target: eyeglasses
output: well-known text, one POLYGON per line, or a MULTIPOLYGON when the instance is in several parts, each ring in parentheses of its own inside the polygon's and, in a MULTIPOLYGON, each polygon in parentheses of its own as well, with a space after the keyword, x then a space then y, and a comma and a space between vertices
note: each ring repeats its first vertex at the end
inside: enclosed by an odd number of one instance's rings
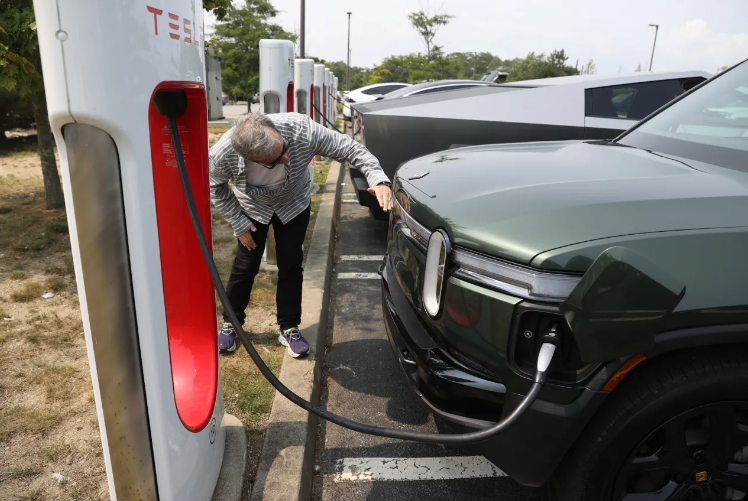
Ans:
POLYGON ((260 165, 261 165, 267 169, 273 169, 281 160, 288 150, 288 142, 284 140, 284 146, 280 155, 272 162, 268 165, 262 163, 256 162, 260 165))

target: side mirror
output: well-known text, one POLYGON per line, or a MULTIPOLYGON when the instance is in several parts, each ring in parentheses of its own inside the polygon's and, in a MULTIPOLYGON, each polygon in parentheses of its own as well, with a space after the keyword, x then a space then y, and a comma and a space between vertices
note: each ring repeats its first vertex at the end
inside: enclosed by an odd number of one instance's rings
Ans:
POLYGON ((606 250, 595 260, 579 283, 561 306, 560 310, 568 325, 584 362, 605 362, 621 357, 641 353, 653 347, 663 319, 673 311, 685 294, 685 285, 653 263, 630 249, 622 247, 613 247, 606 250))

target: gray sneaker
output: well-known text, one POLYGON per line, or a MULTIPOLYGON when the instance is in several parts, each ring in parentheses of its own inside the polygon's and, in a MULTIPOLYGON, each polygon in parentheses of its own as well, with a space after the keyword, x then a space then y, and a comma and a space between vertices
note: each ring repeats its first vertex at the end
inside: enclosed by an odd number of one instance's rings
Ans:
POLYGON ((220 353, 229 353, 234 351, 237 349, 236 338, 236 333, 232 323, 224 322, 218 334, 218 345, 220 353))
POLYGON ((287 347, 288 354, 295 358, 308 354, 310 348, 308 342, 300 335, 298 327, 294 327, 286 330, 281 330, 279 337, 279 341, 282 345, 287 347))

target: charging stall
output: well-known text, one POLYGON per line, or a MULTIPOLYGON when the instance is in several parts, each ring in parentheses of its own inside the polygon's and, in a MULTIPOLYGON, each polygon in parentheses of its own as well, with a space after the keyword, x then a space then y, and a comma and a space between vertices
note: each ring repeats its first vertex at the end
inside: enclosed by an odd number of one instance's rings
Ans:
POLYGON ((313 102, 315 109, 314 113, 314 118, 317 123, 323 124, 323 121, 321 117, 324 109, 324 74, 325 66, 321 64, 314 64, 314 89, 313 102))
POLYGON ((214 49, 209 46, 206 50, 205 62, 206 74, 205 84, 206 82, 208 109, 208 120, 212 121, 215 120, 223 119, 223 96, 221 70, 221 59, 215 55, 214 49))
POLYGON ((294 111, 294 47, 292 42, 287 40, 262 39, 259 43, 260 53, 260 113, 282 113, 294 111))
POLYGON ((207 501, 212 497, 222 463, 225 438, 218 368, 216 307, 213 286, 194 233, 177 172, 175 152, 165 116, 157 110, 152 98, 161 92, 177 94, 186 99, 186 110, 176 121, 202 227, 210 243, 211 219, 209 192, 203 5, 191 0, 78 0, 74 1, 34 0, 50 121, 59 152, 71 244, 98 419, 111 497, 118 500, 207 501))
POLYGON ((332 73, 329 68, 325 68, 325 83, 326 93, 325 97, 326 103, 326 115, 327 121, 326 126, 331 129, 332 115, 332 90, 333 84, 332 73))
POLYGON ((338 115, 339 115, 337 103, 339 102, 339 80, 337 76, 335 76, 334 79, 334 88, 333 99, 334 103, 335 121, 337 124, 338 115))
POLYGON ((295 107, 294 111, 303 114, 307 114, 313 118, 313 109, 311 105, 314 91, 314 61, 310 59, 295 59, 295 72, 294 83, 296 91, 295 107))

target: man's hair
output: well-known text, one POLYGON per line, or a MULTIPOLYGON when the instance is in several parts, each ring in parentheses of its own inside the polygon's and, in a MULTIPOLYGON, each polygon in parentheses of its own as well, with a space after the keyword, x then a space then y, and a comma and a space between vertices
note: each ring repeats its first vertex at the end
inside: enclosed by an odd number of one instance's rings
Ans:
POLYGON ((251 160, 260 157, 270 157, 277 153, 278 145, 282 143, 277 134, 275 136, 271 131, 278 132, 274 124, 266 115, 259 113, 250 113, 243 118, 235 128, 231 138, 231 143, 236 152, 245 159, 251 160))

